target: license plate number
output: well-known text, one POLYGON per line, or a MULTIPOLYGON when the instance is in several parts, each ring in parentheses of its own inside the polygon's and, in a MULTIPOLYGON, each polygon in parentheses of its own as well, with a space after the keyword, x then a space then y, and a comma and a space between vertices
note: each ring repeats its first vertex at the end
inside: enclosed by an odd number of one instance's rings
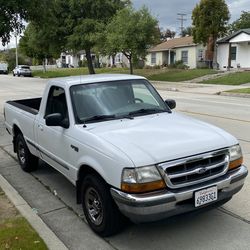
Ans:
POLYGON ((212 187, 195 192, 195 207, 198 207, 209 203, 217 200, 218 199, 218 195, 217 187, 215 186, 213 187, 212 187))

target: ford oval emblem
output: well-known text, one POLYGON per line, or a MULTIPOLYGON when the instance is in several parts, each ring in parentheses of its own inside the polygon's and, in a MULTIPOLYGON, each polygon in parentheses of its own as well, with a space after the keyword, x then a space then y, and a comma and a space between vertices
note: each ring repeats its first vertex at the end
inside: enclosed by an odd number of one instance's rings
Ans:
POLYGON ((197 169, 197 174, 202 174, 206 172, 207 170, 207 168, 206 167, 202 167, 202 168, 197 169))

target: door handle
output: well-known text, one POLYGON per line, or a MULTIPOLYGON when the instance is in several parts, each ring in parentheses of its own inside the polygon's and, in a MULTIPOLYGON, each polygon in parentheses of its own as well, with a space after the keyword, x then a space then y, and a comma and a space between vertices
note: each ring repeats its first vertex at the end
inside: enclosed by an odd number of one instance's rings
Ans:
POLYGON ((43 131, 43 125, 39 124, 38 124, 38 128, 42 131, 43 131))

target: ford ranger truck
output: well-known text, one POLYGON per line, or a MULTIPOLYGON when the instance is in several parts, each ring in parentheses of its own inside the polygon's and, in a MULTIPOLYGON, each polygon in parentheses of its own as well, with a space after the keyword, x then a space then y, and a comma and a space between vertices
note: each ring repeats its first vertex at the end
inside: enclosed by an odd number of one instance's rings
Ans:
POLYGON ((76 186, 76 197, 77 203, 81 203, 87 220, 91 228, 99 235, 106 236, 117 233, 122 227, 126 218, 136 223, 153 221, 199 209, 204 211, 206 207, 218 206, 230 200, 232 196, 241 190, 248 172, 244 165, 241 148, 236 138, 221 129, 206 123, 173 111, 176 104, 174 100, 168 100, 164 101, 152 85, 144 77, 127 75, 104 75, 80 76, 54 79, 48 82, 42 98, 16 100, 5 103, 4 110, 6 130, 13 136, 13 147, 21 167, 25 171, 30 172, 37 168, 39 158, 50 165, 61 173, 76 186))

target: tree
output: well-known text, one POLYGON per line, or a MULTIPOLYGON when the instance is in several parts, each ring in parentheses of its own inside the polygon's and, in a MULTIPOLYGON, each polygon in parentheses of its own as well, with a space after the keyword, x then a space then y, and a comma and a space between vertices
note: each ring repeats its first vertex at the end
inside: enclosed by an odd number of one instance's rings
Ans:
POLYGON ((213 61, 213 67, 217 69, 216 42, 218 38, 226 34, 227 30, 227 24, 230 17, 228 7, 224 0, 201 0, 199 4, 197 4, 192 13, 193 29, 193 35, 195 43, 203 43, 205 46, 210 41, 212 49, 211 58, 213 61))
MULTIPOLYGON (((15 68, 16 64, 16 59, 15 48, 14 48, 0 52, 0 61, 2 60, 7 62, 8 63, 8 67, 9 71, 11 71, 15 68)), ((19 53, 18 56, 18 60, 20 63, 21 64, 30 64, 30 60, 27 56, 26 58, 22 53, 19 53)))
POLYGON ((31 0, 5 1, 2 0, 0 6, 0 13, 1 11, 0 20, 0 38, 3 45, 6 45, 10 41, 11 33, 20 34, 24 27, 23 20, 39 20, 41 15, 41 14, 45 12, 47 8, 45 8, 49 2, 49 0, 40 1, 38 0, 29 1, 31 0))
POLYGON ((31 58, 34 58, 38 60, 38 61, 42 61, 44 67, 44 71, 46 71, 46 65, 45 63, 46 59, 52 58, 53 56, 58 57, 60 53, 60 48, 57 47, 51 40, 52 34, 50 33, 50 29, 44 24, 43 26, 39 26, 36 24, 31 22, 27 27, 24 33, 24 34, 23 38, 22 36, 19 43, 20 51, 31 58))
POLYGON ((171 39, 175 37, 176 33, 175 31, 171 31, 168 27, 166 30, 160 30, 160 38, 162 42, 166 41, 168 38, 171 39))
POLYGON ((235 21, 230 25, 229 24, 229 28, 231 32, 235 32, 241 29, 245 29, 250 28, 250 11, 246 12, 248 11, 242 11, 240 18, 235 21))
POLYGON ((92 60, 91 53, 96 45, 100 36, 100 34, 105 28, 105 27, 109 21, 116 13, 119 10, 130 4, 130 1, 126 0, 98 0, 94 1, 90 0, 58 0, 54 2, 56 2, 55 15, 55 22, 52 22, 52 26, 54 26, 57 33, 58 43, 63 46, 64 50, 70 51, 76 53, 80 50, 84 49, 86 56, 88 65, 89 73, 93 74, 95 73, 92 60), (58 22, 60 25, 59 27, 58 22))
POLYGON ((188 28, 184 28, 181 33, 181 35, 180 33, 181 37, 192 36, 192 27, 186 27, 188 28))
POLYGON ((108 25, 106 31, 106 38, 105 49, 104 53, 111 55, 116 53, 121 52, 126 56, 129 61, 130 67, 130 73, 133 74, 133 63, 134 58, 145 58, 148 48, 153 45, 159 41, 159 34, 157 26, 158 22, 154 17, 153 18, 146 7, 136 11, 130 7, 120 10, 108 25))

